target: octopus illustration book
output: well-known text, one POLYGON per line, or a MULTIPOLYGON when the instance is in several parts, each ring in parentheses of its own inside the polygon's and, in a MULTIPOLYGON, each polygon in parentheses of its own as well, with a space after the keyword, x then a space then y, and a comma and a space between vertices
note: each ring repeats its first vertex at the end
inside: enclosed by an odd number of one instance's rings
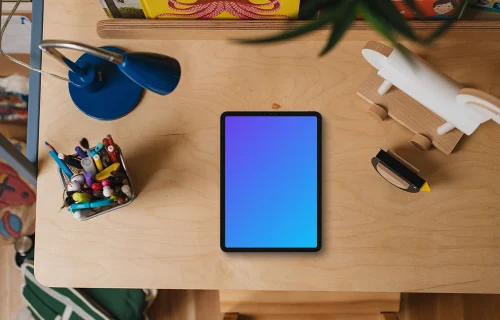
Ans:
POLYGON ((299 11, 300 0, 141 0, 141 4, 147 18, 156 19, 236 19, 296 19, 299 11))

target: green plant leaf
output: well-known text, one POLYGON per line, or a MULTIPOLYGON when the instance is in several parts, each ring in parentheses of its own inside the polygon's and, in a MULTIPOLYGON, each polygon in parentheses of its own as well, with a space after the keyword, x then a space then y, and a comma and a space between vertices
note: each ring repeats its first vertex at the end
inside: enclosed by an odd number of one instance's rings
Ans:
POLYGON ((338 10, 342 12, 341 13, 338 18, 333 21, 334 26, 327 44, 324 48, 320 54, 320 57, 324 55, 332 49, 340 40, 352 24, 356 17, 356 2, 352 1, 343 6, 343 10, 338 10))
MULTIPOLYGON (((309 23, 292 30, 272 36, 268 37, 251 39, 236 39, 235 41, 242 43, 254 44, 259 43, 267 43, 281 41, 302 36, 308 33, 316 30, 327 24, 331 23, 336 18, 339 13, 338 6, 329 7, 317 20, 313 20, 309 23)), ((339 3, 342 1, 336 1, 339 3)))
POLYGON ((366 21, 370 23, 374 29, 386 37, 393 45, 397 46, 398 44, 393 34, 392 26, 387 25, 377 17, 373 15, 370 9, 366 6, 365 2, 360 2, 358 7, 358 11, 362 14, 366 21))
POLYGON ((449 28, 459 17, 465 7, 469 4, 470 0, 462 0, 453 15, 447 20, 437 29, 427 38, 423 40, 425 44, 429 44, 444 34, 449 28))
POLYGON ((318 13, 322 10, 339 5, 340 3, 345 2, 342 0, 315 0, 311 1, 307 1, 301 8, 299 14, 300 15, 299 19, 306 19, 315 18, 318 13))
POLYGON ((416 36, 406 20, 400 13, 397 9, 394 4, 391 0, 365 0, 364 2, 366 5, 367 9, 371 12, 372 16, 376 16, 382 23, 387 24, 392 26, 395 31, 410 39, 414 41, 421 41, 416 36))

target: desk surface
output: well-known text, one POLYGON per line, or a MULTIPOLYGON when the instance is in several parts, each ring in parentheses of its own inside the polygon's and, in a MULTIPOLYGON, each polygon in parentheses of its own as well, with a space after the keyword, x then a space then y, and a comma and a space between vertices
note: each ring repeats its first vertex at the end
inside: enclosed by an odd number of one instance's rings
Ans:
MULTIPOLYGON (((96 45, 117 45, 127 49, 161 52, 178 58, 184 71, 181 82, 174 94, 164 97, 147 92, 141 104, 129 115, 117 121, 102 122, 83 116, 71 102, 66 83, 42 76, 37 217, 36 274, 40 282, 49 286, 251 289, 284 290, 481 292, 500 293, 500 208, 498 182, 500 178, 500 126, 488 122, 470 137, 464 137, 454 154, 447 156, 435 149, 423 154, 409 145, 413 134, 394 121, 376 122, 366 112, 367 104, 354 94, 371 69, 361 56, 361 49, 369 39, 360 34, 346 39, 335 51, 323 58, 316 57, 325 41, 292 42, 271 46, 242 46, 224 41, 168 41, 100 40, 95 31, 96 22, 106 16, 97 1, 77 0, 65 1, 45 0, 44 39, 72 39, 96 45), (219 248, 219 116, 225 110, 271 110, 275 102, 284 110, 317 110, 324 116, 324 175, 323 250, 317 254, 225 254, 219 248), (137 198, 130 206, 86 222, 79 222, 61 209, 62 192, 55 165, 41 145, 48 140, 56 149, 67 153, 84 136, 93 142, 110 132, 123 151, 139 193, 137 198), (371 166, 370 159, 380 148, 392 148, 413 161, 433 187, 433 193, 409 194, 399 191, 381 179, 371 166)), ((431 50, 419 51, 425 58, 458 81, 500 96, 500 40, 497 33, 496 41, 474 43, 469 39, 444 39, 431 50)), ((44 56, 43 67, 48 71, 64 73, 64 67, 44 56)), ((71 52, 67 55, 74 58, 79 55, 71 52)))

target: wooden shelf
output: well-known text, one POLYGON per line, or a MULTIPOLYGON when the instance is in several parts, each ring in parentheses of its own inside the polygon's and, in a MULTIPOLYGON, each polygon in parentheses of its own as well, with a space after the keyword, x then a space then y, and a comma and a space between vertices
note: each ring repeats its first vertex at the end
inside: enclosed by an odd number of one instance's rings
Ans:
MULTIPOLYGON (((220 40, 251 37, 261 37, 304 25, 308 21, 258 20, 148 20, 126 19, 109 19, 97 22, 97 34, 104 39, 131 39, 154 40, 220 40)), ((491 38, 491 33, 500 33, 500 21, 468 21, 462 20, 455 23, 450 29, 447 36, 458 37, 474 36, 474 38, 487 40, 491 38)), ((410 21, 410 25, 420 34, 428 33, 440 26, 443 21, 410 21)), ((366 21, 356 21, 352 26, 349 33, 367 36, 371 36, 375 33, 366 21)), ((324 40, 331 31, 328 25, 308 35, 311 40, 324 40)))

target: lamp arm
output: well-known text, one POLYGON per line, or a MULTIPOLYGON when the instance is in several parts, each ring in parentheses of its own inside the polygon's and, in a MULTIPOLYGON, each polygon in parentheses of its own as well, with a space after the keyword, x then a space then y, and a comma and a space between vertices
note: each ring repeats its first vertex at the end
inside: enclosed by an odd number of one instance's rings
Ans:
POLYGON ((77 42, 61 40, 44 40, 40 43, 39 47, 41 50, 54 58, 77 73, 80 69, 74 63, 57 50, 57 48, 67 49, 79 51, 87 53, 98 57, 113 63, 116 64, 121 64, 124 60, 123 55, 100 48, 95 47, 85 44, 77 42))

